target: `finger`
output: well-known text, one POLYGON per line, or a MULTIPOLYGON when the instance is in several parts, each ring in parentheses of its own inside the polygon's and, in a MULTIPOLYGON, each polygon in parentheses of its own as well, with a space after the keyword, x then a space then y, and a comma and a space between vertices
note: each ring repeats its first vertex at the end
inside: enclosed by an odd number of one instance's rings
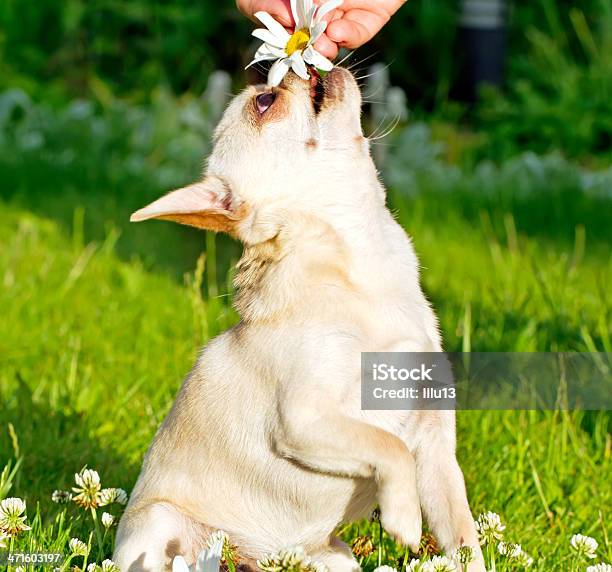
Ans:
POLYGON ((253 0, 249 1, 239 0, 237 2, 238 7, 246 16, 255 21, 253 14, 259 11, 264 11, 270 14, 273 18, 286 27, 293 27, 294 23, 290 7, 290 0, 253 0))
POLYGON ((329 59, 332 60, 336 58, 339 50, 337 44, 329 39, 327 35, 323 34, 317 41, 314 45, 315 49, 324 56, 329 59))
POLYGON ((381 29, 388 19, 377 14, 363 10, 350 10, 344 14, 343 18, 330 22, 326 31, 330 40, 344 47, 352 49, 360 46, 367 42, 381 29))
POLYGON ((384 14, 386 13, 389 16, 393 15, 407 0, 387 0, 383 2, 372 2, 372 0, 344 0, 341 9, 345 11, 350 11, 355 9, 384 14))

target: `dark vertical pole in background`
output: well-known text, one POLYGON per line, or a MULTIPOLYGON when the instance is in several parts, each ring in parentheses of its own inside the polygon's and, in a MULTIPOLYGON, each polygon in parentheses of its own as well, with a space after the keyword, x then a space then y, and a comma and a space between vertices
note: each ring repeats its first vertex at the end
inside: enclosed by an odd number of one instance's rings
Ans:
POLYGON ((500 87, 503 83, 506 42, 506 25, 507 9, 505 0, 461 0, 460 9, 460 22, 458 39, 460 55, 462 59, 461 71, 457 84, 458 97, 465 101, 472 102, 476 100, 479 86, 485 83, 500 87))

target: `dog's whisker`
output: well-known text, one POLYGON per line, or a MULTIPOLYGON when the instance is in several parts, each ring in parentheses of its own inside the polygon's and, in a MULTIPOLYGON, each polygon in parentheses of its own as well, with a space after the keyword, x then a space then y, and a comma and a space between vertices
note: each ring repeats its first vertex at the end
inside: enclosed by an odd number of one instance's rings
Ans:
POLYGON ((398 115, 390 126, 388 126, 383 133, 375 136, 372 135, 368 137, 369 142, 373 142, 386 137, 393 132, 393 131, 397 126, 401 120, 401 119, 398 115))

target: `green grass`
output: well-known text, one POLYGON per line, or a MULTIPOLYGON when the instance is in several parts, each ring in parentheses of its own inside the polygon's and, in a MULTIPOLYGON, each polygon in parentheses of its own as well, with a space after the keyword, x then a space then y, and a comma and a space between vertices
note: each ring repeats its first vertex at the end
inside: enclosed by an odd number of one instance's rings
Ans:
MULTIPOLYGON (((119 104, 100 111, 78 103, 57 112, 25 102, 0 127, 0 458, 0 466, 20 460, 17 470, 0 478, 0 495, 26 498, 32 531, 17 538, 16 548, 64 551, 71 536, 88 540, 93 531, 91 515, 72 505, 65 507, 51 503, 51 492, 74 485, 74 473, 86 466, 99 470, 104 486, 133 487, 146 449, 202 344, 238 320, 231 306, 231 266, 240 252, 236 243, 162 222, 129 225, 129 213, 172 187, 197 178, 211 125, 205 111, 192 97, 178 103, 161 94, 149 110, 119 104)), ((386 173, 397 189, 389 194, 399 220, 412 235, 423 266, 422 280, 440 318, 446 349, 471 351, 612 351, 610 283, 612 279, 609 173, 588 174, 559 157, 520 156, 497 167, 484 163, 461 170, 442 160, 442 150, 421 125, 401 131, 390 151, 386 173)), ((584 571, 585 564, 572 561, 568 538, 579 531, 599 540, 599 559, 611 562, 612 441, 610 412, 488 412, 458 413, 458 450, 474 512, 496 510, 507 524, 507 538, 520 543, 535 559, 534 570, 584 571)), ((358 535, 370 535, 378 549, 362 563, 367 572, 380 560, 394 565, 404 553, 385 536, 380 551, 379 524, 362 521, 340 531, 349 543, 358 535)), ((92 536, 94 560, 112 552, 112 532, 101 544, 92 536)))
MULTIPOLYGON (((136 257, 121 255, 121 240, 131 241, 130 233, 144 230, 126 226, 121 237, 112 227, 95 242, 84 240, 88 214, 78 211, 71 226, 18 207, 12 200, 0 209, 0 435, 0 459, 23 458, 8 495, 26 498, 30 519, 36 520, 33 533, 23 535, 20 546, 61 549, 71 535, 87 540, 92 529, 89 517, 74 506, 64 508, 49 501, 53 489, 70 489, 74 473, 86 465, 100 471, 104 486, 133 487, 143 454, 202 343, 236 321, 223 271, 218 274, 213 240, 208 237, 208 266, 203 257, 182 280, 164 264, 142 264, 136 257), (19 443, 9 438, 9 423, 19 443)), ((587 219, 582 226, 560 230, 575 241, 540 234, 530 223, 528 199, 511 212, 494 200, 484 201, 476 195, 448 196, 431 192, 409 198, 393 194, 400 220, 412 234, 422 262, 424 285, 439 314, 447 348, 484 351, 539 350, 612 351, 610 335, 612 259, 599 231, 591 241, 587 219)), ((533 570, 583 570, 570 562, 569 537, 577 532, 593 535, 600 542, 599 559, 612 561, 611 520, 612 487, 610 413, 578 412, 461 412, 458 416, 458 454, 465 474, 474 513, 490 509, 503 515, 509 539, 520 543, 536 560, 533 570)), ((564 227, 563 213, 575 212, 574 198, 550 196, 558 202, 550 225, 564 227)), ((343 529, 343 536, 349 541, 359 534, 370 534, 378 546, 378 524, 363 522, 343 529)), ((164 222, 145 225, 153 246, 157 231, 181 234, 164 222)), ((393 563, 403 552, 384 538, 383 561, 393 563)), ((364 569, 372 570, 378 558, 377 551, 364 561, 364 569)), ((110 554, 111 542, 107 538, 103 550, 110 554)))

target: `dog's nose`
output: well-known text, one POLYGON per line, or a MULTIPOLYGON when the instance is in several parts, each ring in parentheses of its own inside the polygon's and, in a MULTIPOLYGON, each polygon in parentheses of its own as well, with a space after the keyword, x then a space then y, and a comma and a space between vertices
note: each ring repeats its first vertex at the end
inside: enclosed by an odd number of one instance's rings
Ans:
POLYGON ((303 79, 296 74, 291 70, 285 75, 279 87, 293 91, 300 91, 303 89, 308 88, 310 84, 310 80, 303 79))

